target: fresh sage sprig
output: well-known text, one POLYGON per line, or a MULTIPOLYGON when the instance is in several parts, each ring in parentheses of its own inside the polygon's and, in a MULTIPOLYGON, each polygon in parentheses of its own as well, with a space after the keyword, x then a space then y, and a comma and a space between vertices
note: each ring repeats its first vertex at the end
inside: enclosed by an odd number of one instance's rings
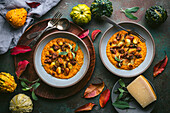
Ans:
POLYGON ((119 88, 114 91, 116 94, 119 94, 117 97, 115 102, 111 104, 113 105, 113 106, 118 108, 121 109, 133 108, 135 107, 130 106, 128 102, 130 102, 132 99, 129 93, 126 89, 126 86, 122 79, 119 79, 118 82, 120 86, 119 88))
POLYGON ((131 13, 136 13, 139 9, 139 7, 131 7, 133 8, 128 8, 124 10, 121 8, 121 10, 124 14, 125 12, 126 17, 131 18, 129 19, 137 20, 138 18, 131 13))
POLYGON ((40 83, 38 82, 39 81, 39 79, 36 80, 35 81, 30 81, 24 78, 19 78, 21 80, 21 84, 23 88, 22 89, 23 91, 28 91, 28 90, 32 89, 32 98, 33 98, 33 100, 38 100, 37 96, 36 96, 34 91, 40 86, 40 83), (28 86, 26 83, 32 84, 31 86, 28 86), (27 82, 25 83, 25 82, 27 82))

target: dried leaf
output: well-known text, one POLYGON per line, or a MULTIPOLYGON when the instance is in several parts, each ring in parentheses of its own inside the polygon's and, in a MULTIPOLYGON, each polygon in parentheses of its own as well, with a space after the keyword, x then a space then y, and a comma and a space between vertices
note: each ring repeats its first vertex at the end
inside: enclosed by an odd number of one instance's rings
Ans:
POLYGON ((82 39, 86 37, 87 35, 88 37, 89 31, 88 29, 87 29, 83 31, 78 34, 78 37, 82 39))
POLYGON ((97 105, 93 103, 89 103, 87 104, 86 104, 82 106, 75 110, 75 113, 78 112, 84 111, 88 111, 92 110, 93 106, 97 105))
POLYGON ((110 97, 110 91, 111 90, 107 89, 105 91, 104 90, 100 96, 99 101, 101 107, 103 108, 106 104, 110 97))
POLYGON ((94 30, 91 35, 91 36, 93 43, 96 37, 101 31, 102 30, 97 30, 99 29, 95 30, 94 30))
POLYGON ((153 74, 155 78, 158 74, 162 73, 162 72, 167 64, 168 60, 168 58, 166 52, 165 53, 165 58, 163 59, 158 63, 154 66, 154 73, 153 74))
POLYGON ((32 2, 30 3, 26 2, 26 3, 29 7, 34 8, 38 7, 40 4, 39 2, 32 2))
POLYGON ((26 60, 22 61, 21 60, 18 64, 17 69, 15 73, 16 73, 18 80, 19 78, 22 73, 26 68, 29 62, 26 60))
POLYGON ((84 98, 92 98, 100 94, 104 88, 105 85, 103 81, 102 83, 98 84, 90 84, 87 89, 86 89, 84 94, 84 98))
POLYGON ((12 49, 11 50, 11 55, 16 55, 21 53, 25 53, 31 51, 31 48, 28 46, 22 45, 18 45, 12 49))

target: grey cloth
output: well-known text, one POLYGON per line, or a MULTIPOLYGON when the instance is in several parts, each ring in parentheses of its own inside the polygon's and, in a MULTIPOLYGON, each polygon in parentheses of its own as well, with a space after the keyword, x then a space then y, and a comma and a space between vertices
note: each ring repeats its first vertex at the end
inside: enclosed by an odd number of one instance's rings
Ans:
POLYGON ((12 48, 17 45, 17 43, 22 34, 28 26, 30 24, 33 22, 33 17, 37 17, 38 18, 40 17, 50 10, 50 9, 58 4, 60 0, 37 0, 33 1, 29 0, 0 0, 0 54, 3 54, 8 51, 9 48, 12 48), (7 12, 8 11, 15 8, 23 8, 27 9, 28 13, 27 19, 25 25, 22 27, 18 29, 13 28, 10 24, 6 21, 5 16, 7 12), (34 2, 38 2, 41 4, 38 7, 34 8, 30 8, 26 3, 26 2, 29 3, 34 2))

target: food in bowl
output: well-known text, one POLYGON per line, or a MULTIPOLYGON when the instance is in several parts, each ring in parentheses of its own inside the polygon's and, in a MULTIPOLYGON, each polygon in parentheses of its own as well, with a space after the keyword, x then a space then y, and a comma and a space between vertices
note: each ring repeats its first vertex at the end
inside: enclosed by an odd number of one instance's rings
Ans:
POLYGON ((122 30, 117 32, 113 35, 112 36, 109 40, 107 44, 106 51, 107 56, 110 62, 116 67, 120 69, 129 70, 131 70, 139 66, 144 60, 146 56, 147 50, 147 48, 145 42, 141 42, 139 38, 139 37, 136 36, 132 34, 128 34, 128 32, 122 30))
POLYGON ((67 79, 73 77, 79 71, 83 64, 84 57, 83 53, 81 49, 78 45, 78 44, 74 42, 71 40, 64 38, 57 38, 50 41, 50 42, 46 44, 42 52, 41 59, 42 65, 47 73, 48 73, 57 78, 63 79, 67 79))

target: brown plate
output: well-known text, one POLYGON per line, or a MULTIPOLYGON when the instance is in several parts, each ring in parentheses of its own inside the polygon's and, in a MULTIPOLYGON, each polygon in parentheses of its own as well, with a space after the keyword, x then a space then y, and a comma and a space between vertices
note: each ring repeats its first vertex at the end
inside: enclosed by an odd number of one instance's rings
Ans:
MULTIPOLYGON (((88 36, 82 40, 87 45, 90 55, 90 63, 89 68, 86 74, 82 80, 76 84, 70 87, 66 88, 55 88, 50 86, 46 84, 42 81, 40 81, 41 85, 37 88, 35 92, 36 94, 37 95, 44 98, 53 99, 60 99, 68 97, 73 95, 80 91, 87 83, 90 80, 91 76, 93 73, 95 65, 95 50, 92 42, 89 36, 88 36)), ((26 69, 21 76, 22 78, 26 78, 31 81, 37 79, 38 77, 38 76, 34 68, 33 61, 33 55, 35 47, 34 45, 34 47, 31 52, 30 52, 23 54, 16 55, 14 58, 15 62, 15 67, 17 67, 17 63, 20 61, 27 60, 30 62, 26 69)), ((18 45, 27 45, 32 40, 28 40, 26 37, 27 35, 36 31, 40 31, 46 27, 48 22, 51 19, 45 19, 47 20, 43 20, 29 27, 23 34, 20 39, 18 43, 18 45)), ((71 23, 68 32, 70 32, 77 35, 83 30, 82 28, 78 26, 73 23, 71 23)), ((44 37, 50 33, 58 31, 57 29, 53 29, 48 31, 43 34, 40 40, 44 37)))

